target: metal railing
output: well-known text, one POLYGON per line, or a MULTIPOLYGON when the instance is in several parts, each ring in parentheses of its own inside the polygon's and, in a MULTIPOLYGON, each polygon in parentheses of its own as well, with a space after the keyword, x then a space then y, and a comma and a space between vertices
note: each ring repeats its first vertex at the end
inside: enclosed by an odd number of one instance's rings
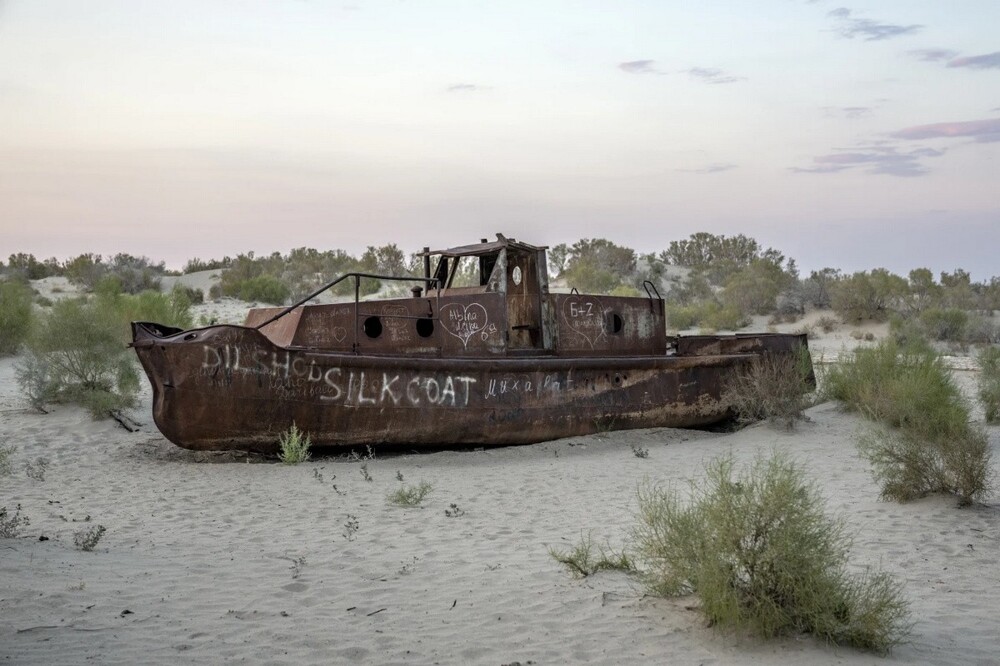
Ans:
POLYGON ((253 328, 259 330, 285 316, 297 308, 304 305, 309 301, 342 282, 350 278, 354 278, 354 305, 355 321, 353 337, 353 348, 357 350, 357 335, 359 319, 362 315, 369 316, 385 316, 390 318, 407 319, 420 319, 424 318, 437 319, 432 311, 431 317, 422 317, 410 315, 396 315, 380 313, 361 313, 359 308, 360 298, 360 280, 366 278, 381 280, 411 282, 423 282, 428 293, 433 288, 435 292, 436 305, 435 312, 440 312, 440 280, 436 278, 409 276, 395 276, 353 272, 341 276, 281 311, 253 328))

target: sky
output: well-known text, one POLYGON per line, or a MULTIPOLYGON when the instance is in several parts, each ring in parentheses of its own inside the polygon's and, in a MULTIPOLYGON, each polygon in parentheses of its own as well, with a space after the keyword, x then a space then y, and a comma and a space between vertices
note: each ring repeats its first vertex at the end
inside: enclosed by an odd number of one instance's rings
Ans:
POLYGON ((395 244, 407 251, 467 244, 498 233, 541 246, 601 237, 643 252, 657 252, 695 232, 750 236, 795 258, 803 272, 831 265, 849 271, 883 267, 903 274, 918 266, 940 271, 964 268, 980 281, 1000 272, 1000 1, 686 0, 636 2, 310 1, 0 0, 0 258, 19 251, 63 259, 85 252, 144 255, 178 269, 188 259, 313 247, 361 253, 367 245, 395 244))

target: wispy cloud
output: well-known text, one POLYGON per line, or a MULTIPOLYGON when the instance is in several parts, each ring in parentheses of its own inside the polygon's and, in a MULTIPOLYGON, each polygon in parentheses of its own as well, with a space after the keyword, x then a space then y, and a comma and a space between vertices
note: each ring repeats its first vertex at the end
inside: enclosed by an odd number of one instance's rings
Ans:
POLYGON ((956 57, 959 53, 953 50, 940 48, 926 48, 924 49, 915 49, 907 52, 909 55, 922 61, 931 62, 946 61, 956 57))
POLYGON ((719 173, 738 168, 738 165, 730 163, 714 163, 702 168, 690 169, 677 169, 681 172, 701 174, 710 174, 719 173))
POLYGON ((851 119, 866 117, 871 115, 872 111, 872 107, 860 106, 849 106, 841 107, 827 106, 822 108, 828 116, 845 117, 851 119))
POLYGON ((656 74, 663 73, 655 67, 655 60, 644 59, 619 63, 618 68, 630 74, 656 74))
POLYGON ((946 122, 911 127, 902 129, 889 135, 895 138, 910 140, 921 140, 937 138, 972 138, 975 142, 988 143, 1000 141, 1000 118, 970 121, 946 122))
POLYGON ((489 87, 467 83, 457 83, 449 86, 446 91, 450 93, 464 93, 479 92, 489 90, 489 87))
POLYGON ((924 158, 931 158, 943 155, 944 151, 927 148, 919 148, 911 151, 903 152, 892 146, 876 146, 818 156, 812 159, 814 166, 805 168, 793 167, 792 171, 802 173, 834 173, 846 170, 859 168, 870 174, 910 177, 925 175, 928 171, 921 161, 924 158))
POLYGON ((683 71, 695 78, 709 84, 723 84, 739 82, 746 80, 746 78, 731 75, 717 68, 694 67, 683 71))
POLYGON ((866 41, 878 41, 915 33, 921 30, 923 26, 918 24, 904 25, 885 23, 870 19, 852 17, 853 11, 847 8, 841 7, 828 12, 828 16, 838 21, 838 26, 835 30, 843 37, 851 39, 859 37, 866 41))
POLYGON ((976 69, 1000 69, 1000 51, 992 53, 951 59, 946 66, 950 68, 964 67, 976 69))

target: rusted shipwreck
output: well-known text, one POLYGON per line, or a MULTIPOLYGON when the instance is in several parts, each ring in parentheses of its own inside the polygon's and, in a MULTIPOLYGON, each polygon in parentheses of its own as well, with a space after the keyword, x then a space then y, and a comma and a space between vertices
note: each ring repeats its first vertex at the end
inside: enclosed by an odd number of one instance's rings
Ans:
POLYGON ((498 235, 498 240, 433 252, 425 249, 423 277, 378 276, 359 273, 346 274, 291 307, 250 309, 244 325, 215 325, 186 331, 149 322, 133 322, 133 345, 152 385, 154 422, 173 443, 189 449, 275 451, 280 434, 294 424, 310 435, 315 447, 339 447, 386 443, 422 446, 530 443, 603 431, 653 427, 699 427, 721 421, 730 414, 720 395, 727 377, 761 354, 798 353, 807 347, 804 335, 758 334, 668 337, 664 302, 652 283, 645 283, 646 297, 617 297, 549 292, 545 249, 498 235), (413 284, 409 297, 369 300, 359 298, 361 281, 369 278, 413 284), (306 304, 324 291, 344 282, 354 285, 354 301, 332 304, 306 304))

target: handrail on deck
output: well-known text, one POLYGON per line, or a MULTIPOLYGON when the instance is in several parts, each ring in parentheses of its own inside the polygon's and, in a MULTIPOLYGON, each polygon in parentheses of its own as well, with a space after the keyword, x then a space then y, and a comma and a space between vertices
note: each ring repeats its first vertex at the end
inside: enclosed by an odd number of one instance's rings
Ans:
POLYGON ((440 299, 440 282, 438 278, 407 276, 399 276, 381 275, 356 272, 351 272, 341 276, 317 290, 260 324, 253 327, 255 330, 259 330, 265 326, 281 318, 331 288, 348 278, 353 277, 355 281, 355 337, 357 329, 358 307, 360 300, 360 279, 367 278, 382 280, 410 281, 423 282, 428 290, 435 287, 437 299, 440 299))

